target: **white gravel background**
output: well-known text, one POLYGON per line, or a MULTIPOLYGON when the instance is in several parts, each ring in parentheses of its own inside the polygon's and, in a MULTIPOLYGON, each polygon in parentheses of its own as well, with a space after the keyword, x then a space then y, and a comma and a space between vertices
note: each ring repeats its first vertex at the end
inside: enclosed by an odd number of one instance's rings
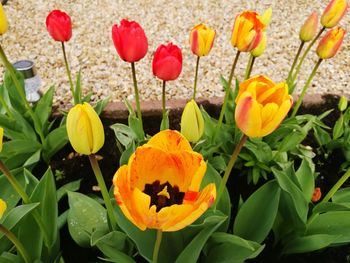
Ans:
MULTIPOLYGON (((277 0, 273 1, 261 0, 254 1, 224 0, 209 0, 201 1, 179 0, 175 1, 157 0, 49 0, 10 0, 4 7, 9 21, 9 31, 1 37, 1 42, 10 60, 14 62, 20 59, 29 59, 33 60, 42 79, 42 89, 46 90, 52 85, 56 86, 55 104, 64 107, 71 99, 60 43, 53 41, 46 31, 45 20, 48 13, 54 9, 61 9, 71 16, 73 23, 73 37, 66 45, 69 60, 74 76, 81 68, 82 72, 82 85, 84 92, 94 91, 94 100, 107 96, 111 96, 112 101, 119 101, 126 97, 133 99, 133 89, 129 63, 125 63, 118 57, 111 38, 111 26, 124 18, 138 21, 145 31, 149 42, 149 51, 145 58, 136 64, 141 100, 161 100, 161 82, 152 75, 152 55, 159 44, 171 42, 180 46, 183 52, 183 70, 178 80, 167 83, 167 98, 190 98, 192 90, 196 57, 191 53, 189 45, 189 32, 196 23, 203 22, 215 29, 218 34, 210 55, 201 59, 198 86, 198 97, 207 97, 222 96, 223 92, 219 80, 220 74, 228 76, 235 53, 230 43, 231 31, 236 14, 246 9, 256 10, 260 14, 271 5, 273 9, 272 21, 268 29, 268 46, 266 51, 257 61, 252 74, 265 74, 277 82, 283 81, 286 77, 299 44, 299 29, 308 15, 315 9, 321 15, 329 0, 277 0)), ((308 93, 349 93, 350 69, 350 50, 349 35, 346 35, 343 45, 336 57, 323 63, 308 93)), ((302 69, 298 89, 299 91, 317 59, 316 53, 312 52, 302 69)), ((249 54, 244 54, 241 58, 236 72, 239 78, 243 76, 249 54)), ((350 16, 349 11, 340 24, 349 32, 350 16)))

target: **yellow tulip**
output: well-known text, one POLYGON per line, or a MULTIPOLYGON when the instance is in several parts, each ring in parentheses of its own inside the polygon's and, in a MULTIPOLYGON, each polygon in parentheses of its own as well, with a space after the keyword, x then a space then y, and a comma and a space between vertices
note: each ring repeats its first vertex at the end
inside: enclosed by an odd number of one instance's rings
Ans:
POLYGON ((263 36, 263 31, 265 30, 266 26, 263 21, 261 17, 255 12, 249 11, 245 11, 236 17, 232 33, 231 42, 232 46, 237 48, 241 52, 249 52, 257 46, 260 42, 263 36))
POLYGON ((286 116, 292 105, 293 101, 292 97, 288 93, 288 85, 285 83, 276 84, 266 77, 261 75, 255 76, 241 83, 239 87, 239 92, 236 99, 235 121, 238 127, 243 133, 250 137, 263 137, 273 132, 279 125, 286 116))
POLYGON ((146 228, 159 229, 163 231, 177 231, 191 224, 203 214, 213 203, 216 197, 216 191, 215 184, 209 184, 200 192, 200 186, 206 171, 206 163, 203 158, 199 153, 193 151, 188 141, 178 131, 166 130, 158 133, 146 144, 137 148, 134 154, 132 154, 127 165, 120 166, 113 179, 115 197, 119 206, 126 217, 141 230, 145 230, 146 228))
POLYGON ((193 99, 187 103, 182 114, 181 121, 181 134, 185 136, 187 140, 194 143, 198 141, 202 136, 204 132, 204 120, 201 112, 196 102, 193 99))
POLYGON ((0 35, 1 35, 7 32, 8 28, 8 24, 5 12, 4 12, 2 4, 0 2, 0 35))
POLYGON ((68 136, 70 142, 75 151, 81 154, 89 155, 95 153, 103 146, 104 142, 104 131, 102 123, 99 117, 95 111, 90 104, 86 103, 82 104, 78 104, 71 108, 68 114, 67 119, 67 124, 66 124, 68 136))
POLYGON ((3 138, 4 130, 1 126, 0 129, 0 153, 2 151, 3 143, 3 138))
POLYGON ((301 41, 307 42, 312 40, 315 36, 317 32, 318 20, 318 15, 315 11, 311 13, 311 14, 307 19, 301 28, 299 36, 301 41))
POLYGON ((215 31, 204 24, 200 23, 202 24, 198 24, 191 30, 190 35, 190 43, 191 49, 193 53, 194 54, 198 56, 207 56, 210 51, 213 45, 216 33, 215 32, 215 31))
POLYGON ((7 207, 7 205, 5 201, 3 201, 0 197, 0 219, 1 219, 7 207))
POLYGON ((254 57, 258 57, 262 55, 265 50, 267 45, 267 41, 266 32, 263 32, 263 36, 262 39, 256 48, 255 48, 251 51, 251 55, 254 57))
POLYGON ((345 32, 345 30, 339 27, 336 27, 326 33, 319 43, 319 44, 316 50, 317 55, 322 59, 327 59, 331 58, 336 55, 336 54, 340 47, 344 38, 345 32))
POLYGON ((336 26, 346 13, 348 6, 347 0, 331 0, 325 10, 321 17, 321 23, 324 27, 329 28, 336 26))

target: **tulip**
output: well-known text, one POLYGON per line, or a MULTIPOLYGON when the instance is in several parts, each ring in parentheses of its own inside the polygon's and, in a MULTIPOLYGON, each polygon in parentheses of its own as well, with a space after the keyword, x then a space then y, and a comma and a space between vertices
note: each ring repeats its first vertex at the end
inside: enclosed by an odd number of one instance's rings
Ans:
POLYGON ((312 40, 315 36, 317 32, 318 20, 318 15, 315 11, 311 13, 311 14, 307 19, 301 28, 299 36, 301 41, 307 42, 312 40))
POLYGON ((326 28, 331 28, 335 26, 336 26, 346 13, 348 6, 347 0, 331 0, 325 10, 321 17, 321 24, 326 28))
POLYGON ((208 55, 213 45, 215 37, 216 34, 214 30, 201 23, 197 25, 191 30, 190 35, 190 42, 192 53, 198 56, 204 56, 208 55))
POLYGON ((116 49, 121 59, 130 63, 138 61, 142 59, 146 54, 148 50, 148 41, 144 31, 142 27, 138 23, 134 21, 130 21, 123 19, 121 21, 119 27, 116 23, 112 28, 112 38, 116 49))
POLYGON ((321 190, 319 187, 316 187, 314 190, 312 197, 312 202, 318 202, 321 198, 322 195, 321 190))
POLYGON ((4 130, 1 126, 0 129, 0 153, 2 151, 3 143, 3 138, 4 130))
POLYGON ((204 120, 201 112, 196 102, 193 99, 187 103, 182 114, 181 121, 181 134, 189 141, 195 143, 199 141, 199 140, 202 136, 204 132, 204 120))
POLYGON ((251 51, 251 55, 254 57, 258 57, 262 55, 266 48, 267 43, 267 39, 266 34, 267 33, 263 32, 263 36, 262 39, 256 48, 255 48, 251 51))
POLYGON ((126 217, 130 221, 141 230, 148 228, 157 229, 163 231, 177 231, 191 224, 203 214, 214 202, 216 195, 216 191, 215 184, 210 183, 200 191, 201 183, 206 171, 206 163, 201 154, 193 151, 188 141, 179 132, 170 130, 164 130, 155 135, 144 145, 137 148, 134 154, 132 154, 127 165, 121 166, 113 177, 114 191, 114 195, 119 206, 126 217))
POLYGON ((343 112, 344 111, 346 110, 348 103, 348 101, 346 97, 345 96, 341 96, 339 101, 338 106, 339 111, 343 112))
POLYGON ((232 33, 231 41, 232 47, 237 47, 240 52, 249 52, 253 49, 258 45, 262 38, 263 32, 266 26, 259 15, 255 12, 249 11, 245 11, 236 17, 232 33))
POLYGON ((1 219, 7 207, 7 205, 5 201, 3 201, 0 197, 0 219, 1 219))
POLYGON ((317 46, 316 52, 320 59, 327 59, 331 58, 335 56, 341 45, 345 34, 345 30, 339 27, 336 27, 326 33, 319 43, 318 48, 317 46))
POLYGON ((181 49, 177 46, 170 43, 167 45, 160 45, 155 52, 152 64, 153 74, 160 79, 165 81, 177 79, 181 72, 182 68, 182 56, 181 49))
POLYGON ((85 102, 84 104, 78 104, 72 108, 70 110, 67 117, 67 124, 66 124, 68 136, 70 142, 75 151, 81 154, 89 155, 95 153, 103 146, 104 142, 104 132, 102 123, 99 117, 91 105, 85 102))
POLYGON ((292 105, 293 101, 292 97, 288 93, 288 85, 285 83, 276 84, 266 77, 261 75, 250 78, 239 85, 239 91, 236 100, 235 120, 238 127, 243 133, 249 137, 263 137, 273 132, 279 125, 286 116, 292 105))
POLYGON ((8 24, 5 12, 4 12, 2 4, 0 2, 0 35, 1 35, 7 32, 8 28, 8 24))
POLYGON ((72 25, 70 16, 64 12, 63 12, 59 10, 54 10, 49 13, 49 14, 46 19, 46 26, 47 30, 53 39, 56 41, 64 42, 69 41, 72 35, 72 25))

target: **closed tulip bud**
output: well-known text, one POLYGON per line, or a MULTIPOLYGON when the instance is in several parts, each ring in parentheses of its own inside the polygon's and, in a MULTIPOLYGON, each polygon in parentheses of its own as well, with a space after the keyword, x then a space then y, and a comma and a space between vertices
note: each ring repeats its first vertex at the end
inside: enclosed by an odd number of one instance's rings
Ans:
POLYGON ((70 16, 64 12, 63 12, 59 10, 52 10, 46 18, 46 26, 47 30, 53 39, 56 41, 64 42, 69 41, 72 35, 72 25, 70 16))
POLYGON ((199 141, 199 140, 202 136, 204 132, 204 120, 201 112, 196 102, 193 99, 187 103, 182 114, 181 121, 181 134, 184 135, 187 140, 194 143, 199 141))
POLYGON ((6 202, 4 201, 0 198, 0 219, 1 219, 3 215, 6 210, 7 206, 6 202))
POLYGON ((170 43, 167 45, 160 45, 154 54, 152 65, 153 74, 160 79, 165 81, 177 79, 181 72, 182 68, 182 56, 181 49, 177 46, 170 43))
POLYGON ((311 201, 313 202, 317 202, 321 199, 322 193, 320 188, 318 187, 317 186, 314 190, 311 201))
POLYGON ((336 27, 326 33, 319 43, 319 44, 316 50, 317 55, 322 59, 327 59, 331 58, 336 55, 336 54, 340 47, 344 38, 345 32, 345 30, 339 27, 336 27))
POLYGON ((213 45, 215 37, 216 34, 214 30, 201 23, 197 25, 191 30, 190 35, 190 42, 192 53, 198 56, 204 56, 208 55, 213 45))
POLYGON ((1 35, 7 32, 8 28, 8 24, 5 12, 4 12, 2 4, 0 2, 0 35, 1 35))
POLYGON ((302 41, 307 42, 312 40, 315 36, 317 32, 318 20, 318 16, 317 12, 312 12, 312 13, 307 19, 301 28, 299 36, 302 41))
POLYGON ((93 154, 97 152, 103 146, 104 142, 104 131, 102 123, 99 117, 95 111, 90 104, 86 103, 82 104, 78 104, 71 108, 68 114, 67 118, 67 122, 66 126, 69 140, 72 146, 77 153, 88 155, 93 154))
POLYGON ((338 104, 338 109, 342 112, 346 110, 348 103, 348 101, 346 97, 345 96, 341 96, 338 104))
POLYGON ((331 0, 325 10, 321 17, 321 23, 324 27, 329 28, 336 26, 346 13, 348 6, 347 0, 331 0))
POLYGON ((236 17, 232 33, 231 42, 232 46, 237 48, 241 52, 249 52, 258 46, 263 36, 263 31, 265 30, 266 26, 259 15, 255 12, 249 11, 245 11, 236 17))
POLYGON ((263 36, 262 39, 256 48, 255 48, 251 51, 251 55, 255 57, 258 57, 262 55, 266 48, 267 43, 267 39, 266 34, 267 33, 263 32, 263 36))
POLYGON ((2 151, 3 143, 3 136, 4 130, 1 126, 0 129, 0 153, 2 151))
POLYGON ((285 83, 276 84, 268 78, 264 76, 255 76, 241 83, 239 87, 239 92, 236 99, 235 119, 238 127, 244 134, 250 137, 263 137, 273 132, 279 125, 286 116, 292 105, 293 101, 292 97, 288 94, 288 85, 285 83))
POLYGON ((146 54, 148 50, 148 41, 144 31, 142 27, 138 23, 134 21, 130 21, 123 19, 121 21, 119 27, 116 23, 112 28, 112 38, 116 49, 121 59, 130 63, 138 61, 142 59, 146 54))
POLYGON ((262 20, 266 27, 270 24, 272 16, 272 7, 268 7, 270 8, 266 9, 262 16, 262 20))

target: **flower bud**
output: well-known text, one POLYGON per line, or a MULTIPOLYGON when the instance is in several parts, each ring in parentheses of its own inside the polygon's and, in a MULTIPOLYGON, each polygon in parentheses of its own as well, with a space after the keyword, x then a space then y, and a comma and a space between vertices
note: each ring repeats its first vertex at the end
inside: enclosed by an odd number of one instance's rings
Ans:
POLYGON ((255 48, 251 51, 251 55, 255 57, 258 57, 262 55, 266 48, 267 42, 266 32, 263 32, 263 35, 262 39, 256 48, 255 48))
POLYGON ((237 48, 241 52, 249 52, 257 46, 260 42, 262 38, 263 32, 266 26, 259 15, 255 12, 249 11, 245 11, 238 15, 235 20, 231 38, 231 42, 232 46, 237 48))
POLYGON ((307 19, 301 28, 299 35, 300 39, 301 40, 305 42, 311 41, 315 36, 317 32, 318 20, 318 16, 317 12, 314 11, 307 19))
POLYGON ((326 33, 319 43, 319 44, 316 50, 317 55, 322 59, 327 59, 331 58, 335 56, 341 45, 345 34, 345 30, 339 27, 336 27, 326 33))
POLYGON ((0 2, 0 35, 2 35, 7 32, 8 28, 8 24, 5 12, 4 12, 2 4, 0 2))
POLYGON ((70 16, 64 12, 63 12, 59 10, 54 10, 49 13, 49 14, 46 19, 46 26, 47 30, 53 39, 56 41, 64 42, 69 41, 72 35, 72 25, 70 16))
POLYGON ((346 97, 345 96, 341 96, 338 104, 338 109, 342 112, 346 110, 348 103, 348 101, 346 97))
POLYGON ((312 197, 312 202, 318 202, 321 198, 322 195, 321 190, 319 187, 316 187, 314 190, 312 197))
POLYGON ((262 16, 262 20, 266 27, 270 24, 272 15, 272 7, 268 7, 270 8, 266 9, 262 16))
POLYGON ((142 59, 146 54, 148 50, 148 41, 144 31, 142 27, 138 23, 134 21, 130 21, 123 19, 121 21, 119 27, 116 23, 112 28, 112 36, 113 42, 118 53, 121 59, 130 63, 138 61, 142 59))
POLYGON ((204 56, 208 55, 213 45, 215 37, 216 34, 214 30, 201 23, 197 25, 191 30, 190 35, 190 42, 192 53, 198 56, 204 56))
POLYGON ((331 0, 325 10, 321 17, 321 23, 324 27, 329 28, 336 26, 346 13, 348 5, 347 0, 331 0))
POLYGON ((78 104, 71 108, 68 114, 67 118, 67 122, 66 126, 69 140, 72 146, 77 153, 88 155, 93 154, 100 150, 104 143, 104 131, 102 123, 99 117, 91 105, 85 102, 84 104, 78 104))
POLYGON ((181 72, 182 68, 182 56, 181 49, 177 46, 170 43, 167 45, 160 45, 157 49, 154 55, 152 66, 153 74, 160 79, 165 81, 177 79, 181 72))
POLYGON ((7 205, 5 201, 3 201, 0 197, 0 219, 1 219, 7 207, 7 205))
POLYGON ((194 143, 199 141, 199 140, 202 136, 204 132, 204 120, 201 112, 196 102, 193 99, 187 103, 184 109, 181 119, 181 134, 184 135, 187 140, 194 143))

